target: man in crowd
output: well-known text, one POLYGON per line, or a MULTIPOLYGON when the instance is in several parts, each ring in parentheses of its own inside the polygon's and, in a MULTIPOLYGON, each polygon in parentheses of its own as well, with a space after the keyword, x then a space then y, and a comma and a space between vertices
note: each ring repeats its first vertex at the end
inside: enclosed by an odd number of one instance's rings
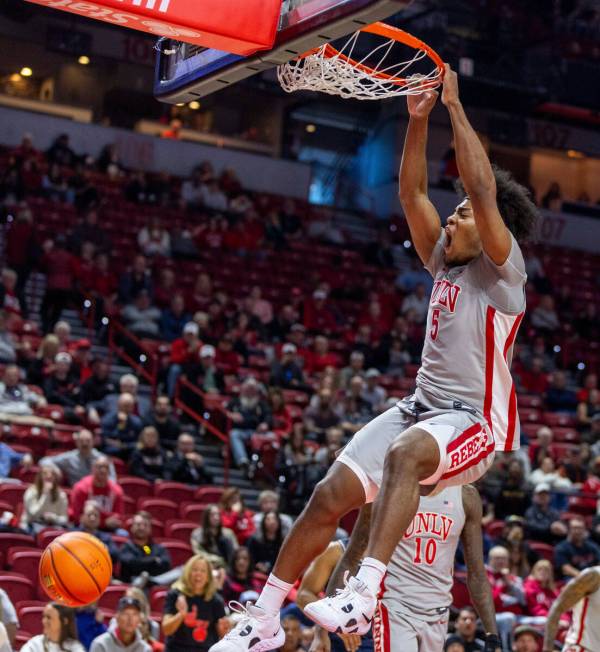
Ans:
POLYGON ((176 447, 178 438, 181 432, 181 427, 178 420, 172 414, 172 407, 169 397, 158 395, 155 401, 154 408, 145 421, 145 425, 151 426, 155 428, 159 434, 160 444, 171 451, 176 447))
POLYGON ((140 511, 133 517, 130 528, 130 540, 123 544, 120 550, 119 557, 121 564, 121 572, 120 579, 128 584, 136 577, 145 572, 151 575, 157 575, 165 572, 171 568, 171 561, 169 553, 162 545, 155 543, 152 539, 152 525, 150 513, 140 511))
POLYGON ((195 485, 208 484, 212 484, 213 480, 212 475, 204 467, 204 461, 201 455, 195 451, 195 444, 194 439, 191 434, 183 432, 178 438, 176 451, 167 464, 166 471, 166 478, 172 481, 195 485))
POLYGON ((297 347, 293 343, 287 342, 282 346, 280 359, 274 361, 271 369, 270 384, 271 385, 286 389, 296 389, 301 390, 306 389, 302 370, 296 359, 297 355, 297 347))
POLYGON ((142 608, 140 603, 137 599, 125 596, 119 600, 114 621, 112 621, 107 632, 96 638, 91 645, 90 652, 135 652, 151 652, 151 647, 143 639, 140 629, 142 621, 142 608))
POLYGON ((461 609, 455 623, 455 635, 463 645, 466 652, 483 652, 485 643, 476 636, 477 632, 477 614, 473 607, 468 606, 461 609))
POLYGON ((507 646, 511 638, 512 631, 519 615, 523 615, 526 602, 522 579, 510 572, 510 558, 509 551, 502 546, 495 546, 489 552, 488 558, 489 564, 488 575, 492 588, 496 613, 496 619, 501 638, 507 646))
POLYGON ((85 477, 74 485, 70 498, 70 518, 75 523, 79 523, 83 509, 87 501, 92 500, 98 507, 101 514, 100 529, 114 531, 122 527, 124 516, 124 501, 122 488, 109 478, 110 466, 109 459, 105 456, 100 456, 93 463, 91 475, 85 477))
POLYGON ((245 380, 240 390, 239 396, 233 398, 227 407, 228 415, 232 422, 232 428, 229 435, 233 457, 237 466, 245 470, 249 469, 249 461, 246 444, 255 432, 266 432, 272 427, 271 414, 267 403, 261 398, 259 385, 255 379, 251 377, 245 380))
POLYGON ((0 384, 0 412, 8 415, 23 416, 28 416, 33 414, 33 410, 45 406, 46 402, 45 398, 39 394, 30 390, 26 385, 20 382, 20 370, 16 365, 10 364, 4 369, 3 380, 0 384))
POLYGON ((89 500, 85 504, 80 518, 79 525, 75 530, 84 532, 96 537, 106 546, 114 565, 119 559, 119 551, 110 534, 99 529, 101 518, 101 514, 97 505, 93 500, 89 500))
POLYGON ((600 564, 600 548, 594 543, 587 538, 588 534, 583 518, 579 517, 573 517, 569 522, 567 539, 556 546, 554 556, 555 566, 559 572, 560 576, 565 579, 577 577, 582 571, 593 566, 600 564))
MULTIPOLYGON (((83 478, 90 475, 95 461, 105 456, 93 446, 94 437, 91 431, 86 429, 82 429, 73 433, 73 439, 75 446, 75 450, 70 450, 55 456, 42 458, 40 465, 47 461, 54 463, 60 470, 70 486, 73 486, 83 478)), ((109 463, 109 478, 116 481, 116 473, 113 464, 109 463)))
POLYGON ((528 538, 538 541, 552 543, 564 538, 567 534, 567 526, 561 521, 559 512, 550 506, 551 497, 550 490, 550 486, 546 483, 540 483, 535 488, 532 501, 534 503, 525 511, 525 525, 528 538))
POLYGON ((195 363, 200 351, 201 343, 199 336, 199 327, 195 322, 191 321, 186 323, 183 329, 182 336, 174 340, 171 345, 170 364, 167 376, 167 391, 170 398, 174 397, 178 379, 186 365, 195 363))
POLYGON ((123 393, 119 398, 116 412, 108 414, 102 419, 102 431, 103 449, 106 454, 118 456, 125 460, 128 460, 143 427, 143 421, 134 413, 135 407, 135 398, 130 393, 123 393))
POLYGON ((122 375, 119 381, 119 392, 112 393, 106 396, 102 405, 102 414, 109 414, 117 412, 117 406, 120 396, 125 393, 130 394, 134 397, 134 414, 143 419, 149 414, 151 406, 150 401, 147 397, 139 394, 139 382, 136 376, 130 373, 122 375))
POLYGON ((101 408, 101 404, 105 397, 116 392, 116 387, 110 378, 110 365, 107 359, 97 357, 92 360, 91 367, 91 374, 87 380, 82 384, 81 391, 81 400, 86 405, 92 404, 92 407, 101 408))
POLYGON ((513 635, 513 652, 538 652, 540 642, 543 637, 541 633, 533 627, 526 625, 522 625, 515 628, 513 635))

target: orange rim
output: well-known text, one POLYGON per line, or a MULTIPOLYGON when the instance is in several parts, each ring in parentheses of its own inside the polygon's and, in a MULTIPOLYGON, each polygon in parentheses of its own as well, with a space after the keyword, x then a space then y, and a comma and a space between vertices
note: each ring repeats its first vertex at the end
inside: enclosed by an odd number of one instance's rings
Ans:
MULTIPOLYGON (((376 22, 361 29, 360 31, 377 35, 390 40, 394 40, 415 49, 424 51, 435 64, 442 79, 445 71, 444 62, 435 50, 422 41, 403 30, 380 22, 376 22)), ((301 55, 298 59, 302 59, 321 51, 325 58, 338 58, 371 76, 401 86, 407 85, 408 81, 404 78, 394 76, 384 72, 380 72, 341 53, 328 43, 324 46, 317 47, 301 55)), ((424 80, 424 87, 438 82, 438 80, 424 80)))

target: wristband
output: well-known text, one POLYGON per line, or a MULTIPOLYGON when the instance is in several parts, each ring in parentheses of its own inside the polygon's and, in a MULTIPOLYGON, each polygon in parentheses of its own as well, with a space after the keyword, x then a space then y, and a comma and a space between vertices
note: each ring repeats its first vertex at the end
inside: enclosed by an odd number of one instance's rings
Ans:
POLYGON ((498 649, 502 651, 502 642, 499 636, 495 634, 486 634, 485 641, 484 652, 496 652, 498 649))

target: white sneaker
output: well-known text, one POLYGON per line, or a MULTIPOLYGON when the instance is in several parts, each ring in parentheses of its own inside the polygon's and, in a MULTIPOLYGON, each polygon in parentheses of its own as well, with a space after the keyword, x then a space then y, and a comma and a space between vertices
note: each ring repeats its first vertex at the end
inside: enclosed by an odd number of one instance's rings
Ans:
POLYGON ((377 597, 371 593, 366 584, 353 576, 348 579, 344 578, 345 589, 338 589, 335 596, 325 598, 307 605, 304 609, 305 614, 319 625, 330 632, 337 633, 355 633, 362 636, 368 632, 377 604, 377 597))
POLYGON ((273 615, 267 614, 264 609, 248 603, 246 607, 233 600, 229 605, 232 611, 243 616, 237 624, 224 638, 210 648, 209 652, 267 652, 281 647, 285 640, 285 633, 280 623, 279 614, 273 615))

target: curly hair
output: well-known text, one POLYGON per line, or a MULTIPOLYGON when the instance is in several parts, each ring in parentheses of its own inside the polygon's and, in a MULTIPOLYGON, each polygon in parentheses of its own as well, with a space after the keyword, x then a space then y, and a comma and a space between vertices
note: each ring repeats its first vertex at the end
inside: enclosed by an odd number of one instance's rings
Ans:
MULTIPOLYGON (((492 168, 496 184, 496 199, 499 211, 507 227, 519 243, 528 241, 534 234, 539 216, 538 210, 532 199, 530 191, 515 180, 511 173, 492 164, 492 168)), ((456 184, 458 193, 464 198, 467 194, 459 179, 456 184)))

